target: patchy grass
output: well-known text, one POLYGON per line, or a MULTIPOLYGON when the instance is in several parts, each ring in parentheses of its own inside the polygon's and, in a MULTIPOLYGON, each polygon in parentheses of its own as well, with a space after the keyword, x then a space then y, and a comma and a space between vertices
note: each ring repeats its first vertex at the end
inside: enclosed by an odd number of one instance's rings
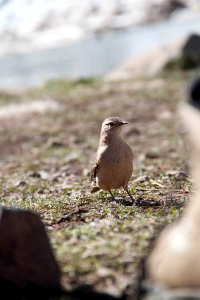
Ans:
MULTIPOLYGON (((69 289, 84 283, 88 283, 94 286, 97 290, 119 295, 129 287, 136 284, 140 260, 147 252, 151 240, 163 226, 179 218, 192 188, 192 182, 188 174, 188 148, 183 125, 177 114, 177 107, 185 97, 186 86, 193 73, 165 72, 160 77, 113 83, 100 80, 93 80, 73 82, 62 81, 50 82, 43 87, 15 96, 0 94, 0 106, 25 99, 27 103, 38 99, 53 99, 58 105, 58 109, 26 113, 18 115, 17 110, 14 117, 7 116, 1 121, 0 136, 1 151, 0 156, 0 202, 7 207, 17 207, 35 210, 40 215, 45 224, 58 261, 63 272, 63 285, 69 289), (134 171, 130 184, 131 194, 137 199, 158 201, 161 206, 143 208, 124 205, 122 201, 118 203, 113 202, 107 193, 90 194, 89 169, 97 147, 101 123, 105 117, 116 115, 130 122, 124 131, 124 138, 132 146, 134 153, 134 171)), ((121 190, 115 192, 116 198, 130 200, 121 190)))

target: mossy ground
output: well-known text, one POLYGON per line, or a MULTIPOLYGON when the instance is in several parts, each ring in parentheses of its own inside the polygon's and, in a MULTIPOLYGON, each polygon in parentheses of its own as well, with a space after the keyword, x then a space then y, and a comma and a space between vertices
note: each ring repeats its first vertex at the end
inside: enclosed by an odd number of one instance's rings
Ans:
MULTIPOLYGON (((192 187, 192 181, 188 173, 188 145, 184 127, 177 112, 178 106, 186 97, 186 87, 193 74, 173 71, 150 78, 117 82, 107 82, 99 79, 74 82, 62 81, 48 83, 43 87, 16 94, 0 93, 0 111, 5 109, 0 126, 0 194, 1 204, 7 207, 16 207, 34 210, 40 215, 46 226, 55 254, 63 273, 62 282, 65 287, 70 288, 86 283, 93 285, 95 289, 117 295, 136 283, 141 258, 145 256, 151 240, 164 225, 178 219, 189 197, 192 187), (90 194, 89 169, 97 148, 101 123, 105 117, 117 115, 128 121, 129 125, 124 130, 123 135, 134 151, 134 171, 130 184, 130 190, 135 199, 155 200, 159 202, 161 206, 145 208, 127 205, 111 201, 109 194, 105 192, 90 194), (5 107, 14 103, 20 107, 21 103, 29 104, 39 99, 45 102, 51 100, 57 104, 55 109, 20 112, 17 109, 14 113, 6 112, 5 107), (135 181, 139 176, 147 175, 143 180, 135 181)), ((115 194, 117 198, 129 200, 123 191, 117 190, 115 194)))

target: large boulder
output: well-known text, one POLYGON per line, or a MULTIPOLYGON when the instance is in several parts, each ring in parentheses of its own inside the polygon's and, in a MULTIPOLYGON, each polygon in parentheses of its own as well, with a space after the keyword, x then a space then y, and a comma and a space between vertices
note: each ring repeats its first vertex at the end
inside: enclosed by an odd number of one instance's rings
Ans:
POLYGON ((60 288, 60 271, 57 263, 55 259, 43 224, 38 215, 30 211, 15 209, 8 209, 1 207, 0 210, 0 283, 5 282, 13 284, 17 287, 22 288, 26 288, 35 286, 43 288, 60 288))
POLYGON ((161 71, 165 69, 180 69, 185 70, 195 68, 200 65, 200 36, 196 34, 191 34, 191 35, 180 38, 170 43, 154 49, 147 52, 142 53, 132 59, 123 65, 106 76, 105 79, 109 81, 126 80, 138 77, 148 76, 155 75, 161 71))
POLYGON ((191 34, 186 38, 180 46, 177 57, 173 58, 174 57, 170 58, 164 67, 167 68, 179 68, 184 70, 191 69, 198 67, 199 67, 200 63, 200 35, 195 34, 191 34))

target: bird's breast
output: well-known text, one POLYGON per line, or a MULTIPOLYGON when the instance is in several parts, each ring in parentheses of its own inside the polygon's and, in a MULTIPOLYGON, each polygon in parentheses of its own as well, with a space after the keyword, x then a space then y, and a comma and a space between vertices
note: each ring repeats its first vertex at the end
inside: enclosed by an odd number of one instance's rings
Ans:
POLYGON ((133 168, 133 156, 131 148, 127 144, 123 143, 117 144, 119 143, 114 143, 107 146, 101 153, 99 161, 100 165, 99 170, 97 174, 97 180, 100 188, 108 190, 114 188, 118 188, 125 185, 129 180, 132 174, 133 168))

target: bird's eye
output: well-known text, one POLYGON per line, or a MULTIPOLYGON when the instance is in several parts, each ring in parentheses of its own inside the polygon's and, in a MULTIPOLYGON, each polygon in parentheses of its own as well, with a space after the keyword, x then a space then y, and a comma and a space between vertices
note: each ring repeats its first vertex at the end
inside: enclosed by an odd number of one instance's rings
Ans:
POLYGON ((110 122, 108 125, 112 127, 114 124, 113 122, 110 122))

